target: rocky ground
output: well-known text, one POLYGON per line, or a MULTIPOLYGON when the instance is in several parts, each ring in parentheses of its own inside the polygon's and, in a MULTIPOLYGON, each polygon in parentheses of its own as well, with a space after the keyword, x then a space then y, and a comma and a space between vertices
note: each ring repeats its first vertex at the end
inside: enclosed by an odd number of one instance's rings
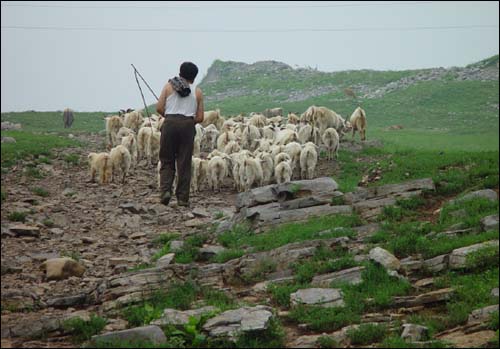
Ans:
MULTIPOLYGON (((300 208, 293 210, 297 215, 285 216, 281 207, 262 200, 256 205, 243 200, 227 185, 220 194, 204 191, 192 197, 190 209, 175 206, 175 201, 168 207, 159 204, 154 170, 140 166, 133 174, 126 185, 114 184, 104 186, 90 183, 85 160, 87 153, 102 148, 102 138, 97 136, 82 136, 89 146, 59 151, 52 163, 39 165, 46 177, 35 180, 23 174, 24 165, 15 167, 2 177, 2 187, 6 189, 7 199, 3 202, 1 215, 2 229, 2 347, 72 347, 71 337, 62 330, 62 320, 77 316, 84 317, 91 313, 98 313, 109 319, 104 332, 127 329, 127 324, 115 311, 119 303, 132 303, 152 289, 174 280, 185 281, 192 275, 197 275, 197 282, 224 291, 247 306, 218 315, 205 323, 204 330, 211 336, 223 334, 232 335, 234 330, 253 331, 267 327, 271 318, 278 317, 283 322, 287 347, 315 347, 321 334, 301 324, 297 325, 287 320, 288 312, 271 306, 265 287, 269 281, 281 282, 294 277, 288 266, 295 261, 310 257, 320 244, 346 247, 358 261, 371 260, 381 264, 394 276, 407 278, 414 288, 409 296, 395 298, 393 307, 381 313, 365 313, 361 321, 365 323, 384 323, 396 330, 399 320, 428 306, 442 305, 454 293, 453 289, 434 287, 432 279, 423 278, 416 272, 423 266, 443 270, 460 264, 470 250, 457 251, 428 260, 420 258, 399 260, 383 249, 364 250, 364 239, 377 231, 379 225, 372 223, 354 228, 358 234, 356 238, 341 237, 288 244, 266 252, 250 253, 224 263, 199 262, 183 265, 168 261, 145 270, 129 271, 133 267, 152 263, 151 258, 158 248, 154 241, 161 233, 178 232, 182 240, 208 227, 213 222, 230 222, 232 217, 247 218, 234 213, 255 211, 259 213, 258 224, 264 228, 269 222, 266 217, 273 217, 273 224, 300 217, 307 210, 336 207, 307 195, 285 199, 291 205, 300 201, 300 208), (41 267, 46 260, 64 256, 72 257, 85 267, 84 275, 48 281, 41 267), (243 286, 229 281, 241 276, 253 268, 256 262, 270 258, 277 263, 277 268, 262 281, 243 286), (12 212, 27 212, 25 227, 10 220, 12 212), (69 153, 79 155, 81 164, 73 165, 64 160, 69 153), (34 186, 45 189, 49 195, 41 198, 33 193, 34 186)), ((341 210, 356 211, 369 222, 385 206, 394 204, 396 198, 417 194, 434 186, 430 178, 396 186, 386 186, 378 190, 360 190, 345 196, 347 201, 341 210)), ((362 268, 351 268, 332 275, 319 275, 311 282, 319 286, 291 294, 292 304, 341 305, 344 301, 338 290, 325 288, 334 280, 360 282, 362 268)), ((442 334, 443 338, 483 345, 479 338, 489 341, 493 334, 483 325, 486 310, 475 315, 467 326, 442 334)), ((330 176, 339 170, 337 164, 322 160, 319 164, 317 177, 330 176)), ((346 333, 354 325, 327 334, 343 345, 349 345, 346 333)), ((153 327, 131 331, 135 337, 138 331, 145 331, 147 338, 163 339, 161 334, 153 327)), ((420 329, 410 326, 407 336, 418 342, 422 337, 415 333, 420 329)), ((353 150, 361 149, 359 145, 349 142, 345 144, 353 150)), ((211 236, 206 244, 216 245, 215 237, 211 236)), ((173 321, 167 315, 163 321, 173 321)), ((219 253, 212 249, 209 254, 219 253)))

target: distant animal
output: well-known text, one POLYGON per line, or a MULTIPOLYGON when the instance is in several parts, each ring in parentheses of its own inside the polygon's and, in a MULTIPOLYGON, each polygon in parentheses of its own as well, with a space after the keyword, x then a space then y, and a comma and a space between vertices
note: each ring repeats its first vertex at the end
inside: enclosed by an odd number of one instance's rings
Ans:
POLYGON ((354 139, 355 133, 357 130, 360 134, 360 136, 362 141, 366 140, 366 126, 367 128, 366 114, 364 110, 360 107, 357 107, 353 113, 350 118, 350 122, 352 127, 352 138, 354 139))
POLYGON ((63 116, 64 128, 70 128, 74 120, 73 112, 71 109, 67 108, 63 110, 63 116))

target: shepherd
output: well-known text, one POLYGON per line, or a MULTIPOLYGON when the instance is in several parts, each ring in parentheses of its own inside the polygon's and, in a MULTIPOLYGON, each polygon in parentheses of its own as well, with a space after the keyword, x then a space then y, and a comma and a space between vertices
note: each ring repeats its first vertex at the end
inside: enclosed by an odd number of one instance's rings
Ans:
POLYGON ((63 112, 63 116, 64 128, 70 128, 72 124, 74 119, 72 110, 68 108, 65 108, 63 112))
POLYGON ((162 91, 155 110, 165 118, 161 131, 159 158, 161 162, 160 175, 160 200, 162 204, 168 205, 172 196, 172 186, 175 176, 177 166, 177 180, 176 194, 178 206, 189 207, 189 197, 191 177, 191 167, 195 129, 195 124, 203 121, 204 114, 203 95, 201 89, 193 83, 198 73, 198 67, 191 62, 181 63, 179 76, 169 79, 162 91))

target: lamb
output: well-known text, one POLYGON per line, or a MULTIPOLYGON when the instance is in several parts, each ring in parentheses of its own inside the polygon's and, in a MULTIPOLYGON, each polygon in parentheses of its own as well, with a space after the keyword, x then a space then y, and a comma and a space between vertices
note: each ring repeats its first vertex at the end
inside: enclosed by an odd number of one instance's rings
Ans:
POLYGON ((296 172, 300 175, 300 155, 302 148, 302 146, 297 142, 291 142, 286 145, 284 151, 286 153, 290 155, 291 161, 290 165, 292 169, 292 172, 296 172))
POLYGON ((290 155, 284 152, 282 152, 278 154, 274 157, 274 162, 275 166, 284 161, 291 162, 291 158, 290 155))
POLYGON ((108 142, 108 148, 112 148, 111 147, 119 144, 118 140, 117 135, 121 127, 123 127, 123 123, 122 118, 116 115, 108 117, 105 118, 106 122, 106 134, 108 142))
POLYGON ((88 155, 88 160, 90 169, 91 181, 95 183, 95 176, 97 171, 99 174, 99 183, 101 184, 108 183, 111 176, 111 163, 109 154, 104 152, 100 153, 95 153, 93 152, 88 155))
POLYGON ((288 115, 288 124, 298 124, 300 119, 299 118, 295 113, 293 113, 289 112, 288 115))
POLYGON ((193 156, 198 157, 200 156, 201 150, 201 143, 203 139, 205 133, 205 129, 198 122, 195 126, 195 131, 196 131, 194 139, 193 150, 193 156))
POLYGON ((207 181, 208 167, 208 161, 195 157, 192 158, 191 175, 191 189, 193 193, 198 193, 202 184, 207 181))
POLYGON ((237 139, 236 138, 233 132, 229 131, 228 131, 219 135, 219 136, 217 139, 217 148, 219 151, 223 151, 228 143, 231 141, 235 141, 237 139))
POLYGON ((327 160, 333 160, 335 154, 335 158, 339 157, 338 156, 339 142, 339 136, 337 132, 334 128, 327 128, 324 133, 322 137, 323 144, 327 147, 328 157, 327 155, 327 160))
POLYGON ((147 156, 151 164, 153 165, 158 161, 159 157, 160 146, 161 132, 157 131, 154 130, 151 135, 148 146, 147 151, 147 156))
POLYGON ((226 161, 220 156, 213 156, 208 162, 208 178, 210 186, 214 191, 220 192, 222 184, 224 179, 227 175, 228 171, 226 161))
POLYGON ((300 154, 300 159, 301 179, 314 179, 314 174, 315 168, 317 164, 318 156, 316 150, 318 146, 311 142, 307 142, 302 150, 300 154))
POLYGON ((118 145, 111 150, 109 155, 111 164, 112 172, 112 176, 111 181, 114 181, 115 175, 121 171, 122 177, 121 183, 125 183, 125 178, 129 171, 131 163, 131 157, 130 153, 126 147, 122 145, 118 145))
POLYGON ((132 162, 133 167, 134 165, 134 169, 137 165, 138 157, 138 151, 137 142, 135 137, 132 133, 127 136, 122 138, 122 142, 121 144, 127 148, 131 156, 132 162))
POLYGON ((290 165, 290 161, 283 161, 279 163, 278 163, 275 168, 275 174, 276 182, 279 184, 290 182, 292 174, 292 170, 290 165))
POLYGON ((356 130, 359 131, 360 135, 362 141, 366 140, 366 125, 367 127, 366 115, 365 111, 360 107, 357 107, 353 113, 350 118, 350 122, 352 127, 352 136, 353 140, 356 130))
POLYGON ((147 150, 153 129, 150 127, 142 127, 139 131, 137 136, 138 158, 139 160, 147 156, 147 150))
POLYGON ((124 114, 124 126, 133 130, 136 132, 138 131, 143 121, 143 117, 141 111, 134 111, 124 114))

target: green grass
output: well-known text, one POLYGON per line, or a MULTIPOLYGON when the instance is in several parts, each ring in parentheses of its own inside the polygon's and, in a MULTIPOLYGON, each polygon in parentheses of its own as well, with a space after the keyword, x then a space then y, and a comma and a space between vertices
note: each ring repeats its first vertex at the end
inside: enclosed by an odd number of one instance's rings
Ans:
POLYGON ((80 143, 61 136, 41 134, 37 134, 24 131, 2 131, 2 136, 14 137, 16 139, 16 143, 8 143, 2 144, 1 151, 1 163, 2 167, 10 167, 20 160, 27 160, 41 156, 45 158, 51 155, 51 150, 55 148, 63 148, 73 146, 79 146, 80 143))
POLYGON ((493 202, 484 198, 475 198, 454 204, 448 204, 444 206, 440 214, 439 223, 444 226, 450 226, 456 223, 462 223, 465 228, 470 227, 476 227, 480 225, 480 221, 483 217, 491 214, 498 213, 499 207, 498 200, 493 202), (465 214, 464 217, 455 217, 451 214, 458 210, 465 210, 465 214))
POLYGON ((107 320, 98 316, 91 314, 89 322, 78 317, 68 320, 64 322, 63 327, 66 331, 71 333, 74 340, 78 343, 88 340, 94 335, 99 334, 104 328, 107 322, 107 320))
POLYGON ((449 272, 445 275, 437 280, 436 287, 452 287, 457 291, 447 303, 447 312, 446 317, 442 320, 446 328, 451 328, 463 324, 467 321, 468 316, 473 310, 495 304, 499 301, 490 296, 491 290, 499 285, 499 276, 498 261, 495 265, 490 265, 490 270, 480 271, 476 273, 462 274, 458 272, 449 272))
POLYGON ((180 235, 177 233, 161 233, 160 235, 155 238, 153 242, 155 246, 162 246, 179 237, 180 235))
POLYGON ((174 283, 168 286, 167 290, 159 290, 153 293, 149 298, 138 305, 129 306, 123 309, 123 316, 129 322, 130 326, 140 326, 149 324, 152 321, 161 317, 164 309, 171 308, 181 310, 188 310, 196 300, 202 300, 207 305, 211 305, 217 308, 221 311, 237 308, 237 301, 221 291, 215 290, 208 287, 202 287, 191 280, 183 283, 174 283))
MULTIPOLYGON (((199 258, 199 248, 205 243, 208 238, 207 234, 199 234, 190 236, 185 239, 183 247, 175 253, 175 263, 186 264, 191 263, 195 261, 199 258)), ((155 240, 156 245, 164 243, 160 250, 153 255, 152 259, 153 263, 163 256, 170 252, 170 241, 178 235, 172 234, 166 234, 161 236, 155 240)))
POLYGON ((62 251, 61 253, 61 257, 68 257, 76 261, 80 261, 81 257, 80 253, 75 251, 62 251))
POLYGON ((1 193, 1 202, 3 202, 7 199, 7 195, 6 190, 5 192, 2 186, 1 193))
POLYGON ((211 260, 211 262, 216 263, 224 263, 230 260, 242 257, 245 253, 243 250, 239 249, 230 249, 228 250, 222 251, 222 252, 214 256, 211 260))
MULTIPOLYGON (((272 272, 276 271, 276 266, 277 268, 276 262, 269 258, 267 258, 256 261, 255 265, 248 271, 240 275, 239 278, 245 285, 249 285, 254 284, 257 282, 265 280, 266 275, 272 272)), ((239 280, 233 280, 234 283, 238 283, 239 280)))
POLYGON ((365 345, 379 342, 384 339, 388 331, 385 325, 363 324, 356 329, 351 329, 347 331, 347 335, 350 340, 352 345, 365 345))
POLYGON ((75 166, 79 164, 80 162, 80 156, 76 154, 68 154, 64 157, 64 161, 69 164, 75 166))
POLYGON ((218 240, 222 245, 229 248, 240 249, 246 247, 251 247, 252 252, 271 250, 284 245, 295 242, 299 242, 314 239, 324 239, 345 236, 354 237, 355 233, 349 230, 335 231, 321 236, 317 233, 330 229, 341 227, 349 228, 361 224, 360 218, 355 215, 335 215, 311 219, 306 222, 286 224, 273 228, 265 233, 255 234, 247 228, 238 226, 219 235, 218 240))
POLYGON ((17 212, 13 212, 8 215, 8 219, 11 221, 18 222, 25 222, 28 214, 27 212, 21 212, 15 211, 17 212))
POLYGON ((55 223, 50 219, 44 219, 42 222, 42 224, 49 228, 54 227, 55 223))
POLYGON ((277 319, 271 319, 269 325, 267 329, 263 331, 253 331, 241 334, 235 344, 237 348, 283 348, 285 344, 285 333, 277 319))
POLYGON ((293 308, 290 312, 289 318, 295 322, 300 323, 306 323, 313 331, 328 331, 328 332, 337 330, 348 325, 356 323, 360 321, 360 315, 347 308, 341 308, 337 307, 333 308, 309 307, 301 305, 293 308))
POLYGON ((433 341, 430 343, 423 346, 418 345, 407 342, 399 336, 393 335, 386 338, 379 346, 379 348, 435 348, 444 348, 448 347, 444 342, 438 341, 433 341))
POLYGON ((37 195, 43 197, 47 197, 51 194, 48 191, 42 188, 38 187, 34 187, 33 189, 32 187, 32 192, 37 195))
POLYGON ((320 348, 339 348, 339 346, 337 342, 332 338, 328 336, 324 335, 318 338, 317 343, 318 344, 320 348))

